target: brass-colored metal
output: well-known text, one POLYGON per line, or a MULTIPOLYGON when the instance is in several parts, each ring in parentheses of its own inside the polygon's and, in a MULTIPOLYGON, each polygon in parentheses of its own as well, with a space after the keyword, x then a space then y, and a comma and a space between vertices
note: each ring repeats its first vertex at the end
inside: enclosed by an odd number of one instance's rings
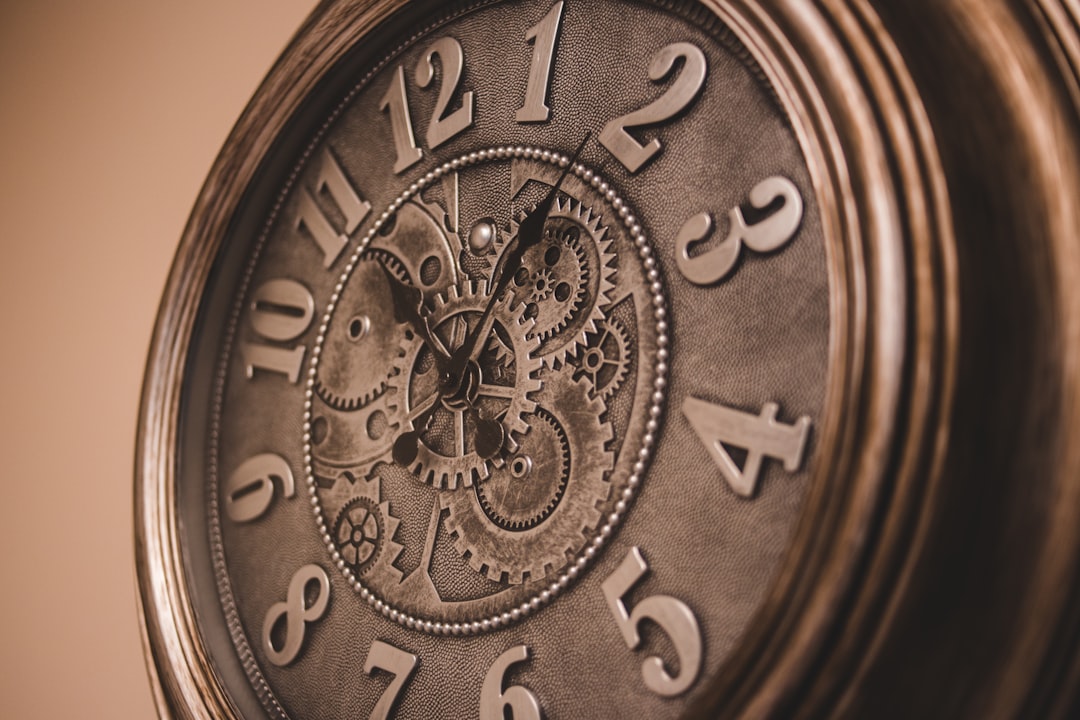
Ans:
MULTIPOLYGON (((1071 717, 1080 710, 1080 442, 1080 285, 1080 8, 1074 0, 703 0, 745 43, 785 106, 811 171, 833 278, 829 385, 823 424, 815 430, 820 457, 790 550, 759 613, 694 713, 702 717, 1071 717)), ((147 661, 160 714, 181 718, 239 718, 201 636, 180 541, 176 500, 177 437, 186 359, 211 267, 239 201, 272 145, 305 98, 347 50, 405 4, 402 0, 323 2, 300 30, 239 121, 197 200, 170 276, 149 357, 139 425, 135 505, 140 599, 147 661)))

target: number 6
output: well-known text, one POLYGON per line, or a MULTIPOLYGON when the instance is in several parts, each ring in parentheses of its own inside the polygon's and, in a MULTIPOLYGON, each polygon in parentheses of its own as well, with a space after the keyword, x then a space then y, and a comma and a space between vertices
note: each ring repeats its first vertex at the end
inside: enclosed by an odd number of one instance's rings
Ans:
POLYGON ((502 684, 505 674, 511 665, 528 660, 530 651, 522 644, 510 648, 499 656, 486 674, 482 687, 479 711, 479 720, 502 720, 505 716, 505 710, 510 709, 515 720, 539 720, 543 717, 537 699, 529 690, 521 686, 512 686, 503 691, 502 684))
POLYGON ((700 671, 702 659, 702 642, 700 628, 692 611, 684 602, 667 595, 651 596, 641 601, 629 614, 622 598, 648 572, 648 565, 636 545, 629 551, 617 570, 602 583, 602 590, 629 648, 636 649, 641 641, 637 626, 646 619, 656 622, 670 638, 678 655, 680 667, 679 675, 673 677, 668 673, 659 657, 651 656, 642 663, 642 674, 646 686, 657 694, 670 697, 680 694, 690 688, 700 671))

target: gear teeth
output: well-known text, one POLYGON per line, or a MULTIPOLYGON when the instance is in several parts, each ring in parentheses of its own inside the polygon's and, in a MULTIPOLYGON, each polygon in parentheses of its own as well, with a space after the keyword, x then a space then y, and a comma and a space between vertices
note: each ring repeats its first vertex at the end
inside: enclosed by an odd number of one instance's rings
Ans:
POLYGON ((574 379, 568 372, 552 376, 538 398, 538 405, 564 427, 569 448, 569 473, 573 478, 551 516, 525 530, 517 532, 497 526, 484 509, 478 491, 449 493, 445 501, 449 512, 445 526, 455 535, 454 546, 474 570, 495 581, 516 584, 543 578, 556 573, 587 543, 588 535, 598 527, 602 518, 600 506, 607 501, 612 491, 608 474, 614 466, 615 455, 610 446, 615 433, 610 423, 600 419, 606 406, 602 400, 591 396, 588 383, 582 379, 574 379))
MULTIPOLYGON (((335 410, 350 412, 365 407, 385 393, 388 386, 388 377, 373 379, 365 374, 368 368, 351 368, 350 357, 355 348, 343 333, 344 324, 348 324, 350 311, 344 308, 353 307, 354 297, 348 293, 356 292, 356 286, 348 284, 339 291, 337 304, 329 320, 316 377, 311 387, 318 398, 335 410), (331 384, 342 380, 331 368, 335 363, 340 370, 344 363, 345 376, 351 378, 343 387, 335 389, 331 384)), ((362 255, 350 277, 355 280, 358 275, 363 275, 373 262, 387 269, 400 280, 408 282, 408 275, 401 261, 390 252, 380 249, 370 249, 362 255)), ((400 341, 397 337, 397 324, 392 329, 382 331, 390 336, 390 347, 400 341)))
MULTIPOLYGON (((495 319, 511 342, 515 371, 512 397, 502 419, 509 441, 512 434, 528 432, 528 425, 524 417, 537 407, 530 395, 539 391, 543 385, 537 376, 543 364, 537 353, 541 341, 530 333, 536 323, 524 315, 526 306, 516 302, 512 294, 507 294, 495 304, 495 319)), ((472 487, 475 482, 488 478, 490 471, 489 463, 470 451, 463 455, 444 455, 421 442, 416 459, 408 468, 419 480, 438 489, 455 490, 461 487, 472 487)), ((429 317, 433 329, 463 313, 479 314, 487 304, 489 296, 480 292, 478 282, 466 280, 459 286, 450 286, 445 294, 435 295, 429 317)), ((409 413, 409 385, 423 341, 414 336, 402 343, 390 381, 392 402, 400 416, 409 413)), ((402 421, 411 429, 415 429, 410 421, 402 421)))
POLYGON ((354 498, 343 505, 334 523, 334 545, 346 566, 346 572, 354 578, 365 576, 376 564, 391 565, 404 548, 393 539, 401 521, 390 513, 389 501, 377 503, 365 494, 354 498), (344 522, 354 523, 353 508, 364 507, 363 540, 372 548, 367 557, 359 558, 360 546, 352 546, 352 558, 342 545, 345 541, 342 537, 341 529, 344 522), (369 535, 368 519, 374 520, 376 535, 369 535))
POLYGON ((582 281, 576 289, 573 301, 570 305, 570 311, 553 326, 539 333, 541 344, 563 331, 567 326, 571 318, 583 307, 586 294, 586 283, 588 276, 587 263, 584 250, 580 244, 576 243, 571 246, 579 265, 582 269, 582 281))
POLYGON ((599 326, 587 349, 581 352, 581 364, 577 366, 576 375, 588 379, 592 387, 591 395, 607 400, 615 393, 625 380, 629 371, 630 343, 627 331, 618 320, 610 317, 600 322, 599 326), (605 363, 614 363, 614 370, 601 384, 600 367, 591 370, 585 365, 591 352, 598 352, 605 363), (609 356, 604 347, 610 343, 614 343, 614 357, 609 356))
POLYGON ((460 487, 472 487, 475 482, 487 479, 490 475, 490 470, 486 463, 474 468, 470 468, 460 471, 441 474, 418 459, 408 469, 422 481, 439 490, 456 490, 460 487))
POLYGON ((350 411, 340 411, 328 405, 324 406, 317 402, 313 403, 313 414, 326 422, 328 430, 327 435, 320 444, 314 445, 312 452, 312 463, 323 477, 335 479, 339 473, 348 472, 359 478, 367 477, 377 463, 384 460, 392 449, 391 438, 400 426, 400 419, 394 400, 393 393, 388 392, 372 400, 367 406, 350 411), (384 435, 377 438, 368 434, 367 424, 378 413, 383 415, 386 426, 384 435))
POLYGON ((400 571, 393 567, 393 564, 404 549, 402 545, 393 540, 400 525, 401 520, 390 513, 390 500, 385 500, 377 506, 385 519, 386 527, 386 545, 383 550, 384 562, 387 567, 392 568, 400 577, 400 571))
MULTIPOLYGON (((534 506, 528 509, 518 506, 516 510, 494 505, 492 499, 501 496, 500 487, 487 489, 486 484, 478 484, 475 489, 477 500, 487 516, 499 527, 512 531, 527 530, 538 525, 551 515, 563 497, 570 478, 570 449, 566 432, 560 423, 547 411, 537 408, 528 433, 524 435, 523 441, 528 447, 528 455, 542 463, 543 475, 537 474, 529 480, 534 490, 540 490, 540 500, 546 494, 545 506, 538 509, 534 506), (553 457, 558 457, 557 468, 547 461, 553 457), (518 519, 509 519, 507 511, 519 515, 518 519)), ((503 476, 501 488, 505 490, 505 483, 512 485, 520 481, 503 476)), ((540 473, 540 468, 534 468, 534 472, 540 473)), ((512 503, 521 499, 517 497, 512 503)))
MULTIPOLYGON (((611 249, 613 242, 606 227, 600 224, 603 217, 574 197, 557 197, 549 217, 559 217, 573 222, 584 230, 583 239, 573 246, 582 273, 572 300, 567 303, 565 316, 540 332, 541 345, 545 347, 543 358, 544 365, 557 370, 571 357, 575 357, 580 347, 587 343, 589 334, 596 331, 596 323, 605 318, 605 309, 610 305, 615 287, 613 280, 616 273, 615 256, 611 249), (595 247, 596 265, 591 267, 582 243, 586 235, 595 247), (587 288, 591 271, 596 273, 596 296, 589 308, 587 288), (547 348, 560 334, 565 332, 572 322, 574 326, 573 334, 566 337, 565 341, 553 348, 547 348)), ((488 256, 489 276, 493 278, 506 248, 516 235, 526 211, 520 211, 519 216, 511 220, 509 231, 496 245, 496 252, 488 256)))

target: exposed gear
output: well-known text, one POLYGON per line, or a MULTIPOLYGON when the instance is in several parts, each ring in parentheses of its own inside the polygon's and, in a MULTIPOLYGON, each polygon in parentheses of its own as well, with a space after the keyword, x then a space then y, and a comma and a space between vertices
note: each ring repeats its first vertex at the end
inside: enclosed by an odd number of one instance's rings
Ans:
POLYGON ((310 430, 313 464, 318 476, 329 479, 337 478, 341 470, 348 470, 358 477, 365 477, 377 462, 386 459, 392 448, 393 439, 400 424, 396 409, 389 401, 390 393, 384 392, 359 408, 348 411, 335 409, 319 397, 313 398, 310 430))
POLYGON ((599 323, 595 337, 590 337, 590 343, 578 354, 576 375, 587 377, 592 387, 592 395, 606 400, 620 387, 628 372, 630 363, 630 350, 627 332, 619 321, 609 317, 599 323))
POLYGON ((379 231, 370 240, 370 250, 381 250, 393 254, 403 266, 411 283, 421 291, 426 301, 445 291, 455 282, 459 272, 453 248, 457 245, 458 240, 450 241, 451 234, 445 227, 446 212, 440 206, 415 198, 411 201, 405 202, 380 226, 379 231))
POLYGON ((488 518, 499 527, 510 530, 524 530, 534 527, 545 520, 556 508, 564 495, 570 472, 570 448, 566 433, 559 422, 547 411, 539 407, 529 419, 530 431, 521 439, 517 451, 499 468, 493 469, 488 478, 473 485, 478 500, 488 518))
MULTIPOLYGON (((614 466, 614 454, 607 446, 614 435, 611 424, 600 420, 605 406, 601 399, 591 397, 587 383, 564 372, 552 375, 539 396, 537 415, 546 414, 564 431, 569 460, 561 495, 548 511, 538 514, 538 521, 524 528, 508 528, 492 519, 480 497, 490 498, 492 494, 486 486, 474 492, 444 493, 443 502, 448 509, 447 527, 455 536, 455 548, 468 559, 471 568, 494 581, 517 585, 554 574, 561 570, 584 545, 601 520, 600 504, 607 500, 611 488, 608 474, 614 466)), ((551 481, 538 474, 525 479, 548 483, 540 488, 550 493, 551 481)), ((527 434, 522 440, 523 449, 528 442, 527 434)), ((530 432, 544 426, 536 423, 530 432)), ((544 445, 548 440, 538 440, 537 445, 544 445)))
MULTIPOLYGON (((535 404, 529 395, 542 387, 537 377, 542 363, 535 353, 540 341, 532 334, 533 321, 524 317, 524 305, 515 302, 513 295, 507 294, 493 308, 492 336, 486 340, 475 369, 478 375, 470 402, 455 405, 440 398, 425 428, 413 428, 414 415, 438 394, 437 379, 430 351, 415 334, 404 341, 390 383, 393 390, 390 400, 402 421, 402 429, 421 430, 416 461, 409 468, 422 480, 436 487, 454 489, 460 484, 471 486, 475 479, 487 477, 490 467, 475 451, 475 426, 480 417, 499 421, 510 439, 529 430, 524 416, 534 410, 535 404)), ((437 296, 428 319, 432 330, 451 352, 461 345, 487 305, 489 296, 479 292, 473 283, 467 281, 462 290, 453 285, 445 296, 437 296)))
MULTIPOLYGON (((519 269, 510 285, 519 299, 526 302, 526 315, 537 320, 533 332, 541 341, 540 353, 555 367, 586 342, 586 333, 595 331, 595 323, 604 317, 603 311, 611 302, 615 256, 611 249, 612 240, 607 236, 607 228, 600 225, 601 217, 574 198, 559 198, 547 218, 545 233, 541 242, 525 251, 519 269), (551 293, 535 296, 539 286, 551 293)), ((500 265, 505 261, 505 251, 517 237, 518 223, 513 221, 506 240, 497 244, 497 254, 491 257, 491 277, 498 277, 500 265)))
POLYGON ((335 545, 347 567, 356 577, 362 576, 375 564, 386 545, 387 540, 396 529, 397 521, 389 515, 389 501, 378 504, 366 496, 360 496, 348 503, 339 514, 335 523, 333 535, 335 545))
POLYGON ((529 282, 527 301, 534 303, 540 302, 546 300, 555 290, 554 275, 551 269, 546 267, 537 269, 532 275, 529 282))
POLYGON ((384 357, 394 352, 404 339, 406 328, 396 321, 393 310, 393 296, 383 267, 403 281, 408 282, 408 275, 402 262, 387 250, 369 250, 361 256, 340 295, 328 324, 321 349, 314 389, 319 398, 335 410, 350 411, 363 407, 386 390, 388 377, 384 364, 371 362, 371 358, 384 357))

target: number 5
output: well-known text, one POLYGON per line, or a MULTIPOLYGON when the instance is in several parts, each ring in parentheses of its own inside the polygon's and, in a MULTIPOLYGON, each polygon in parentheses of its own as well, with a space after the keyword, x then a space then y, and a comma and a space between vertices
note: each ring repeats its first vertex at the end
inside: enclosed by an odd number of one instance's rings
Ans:
POLYGON ((659 657, 651 656, 642 663, 642 673, 645 684, 650 690, 660 695, 671 697, 682 693, 691 687, 700 670, 702 661, 702 641, 700 628, 692 610, 683 602, 668 595, 654 595, 643 600, 629 613, 622 599, 648 571, 648 566, 637 546, 631 548, 617 570, 602 583, 602 590, 629 649, 635 649, 642 642, 637 628, 644 619, 653 620, 669 636, 678 655, 680 668, 677 676, 671 677, 659 657))

